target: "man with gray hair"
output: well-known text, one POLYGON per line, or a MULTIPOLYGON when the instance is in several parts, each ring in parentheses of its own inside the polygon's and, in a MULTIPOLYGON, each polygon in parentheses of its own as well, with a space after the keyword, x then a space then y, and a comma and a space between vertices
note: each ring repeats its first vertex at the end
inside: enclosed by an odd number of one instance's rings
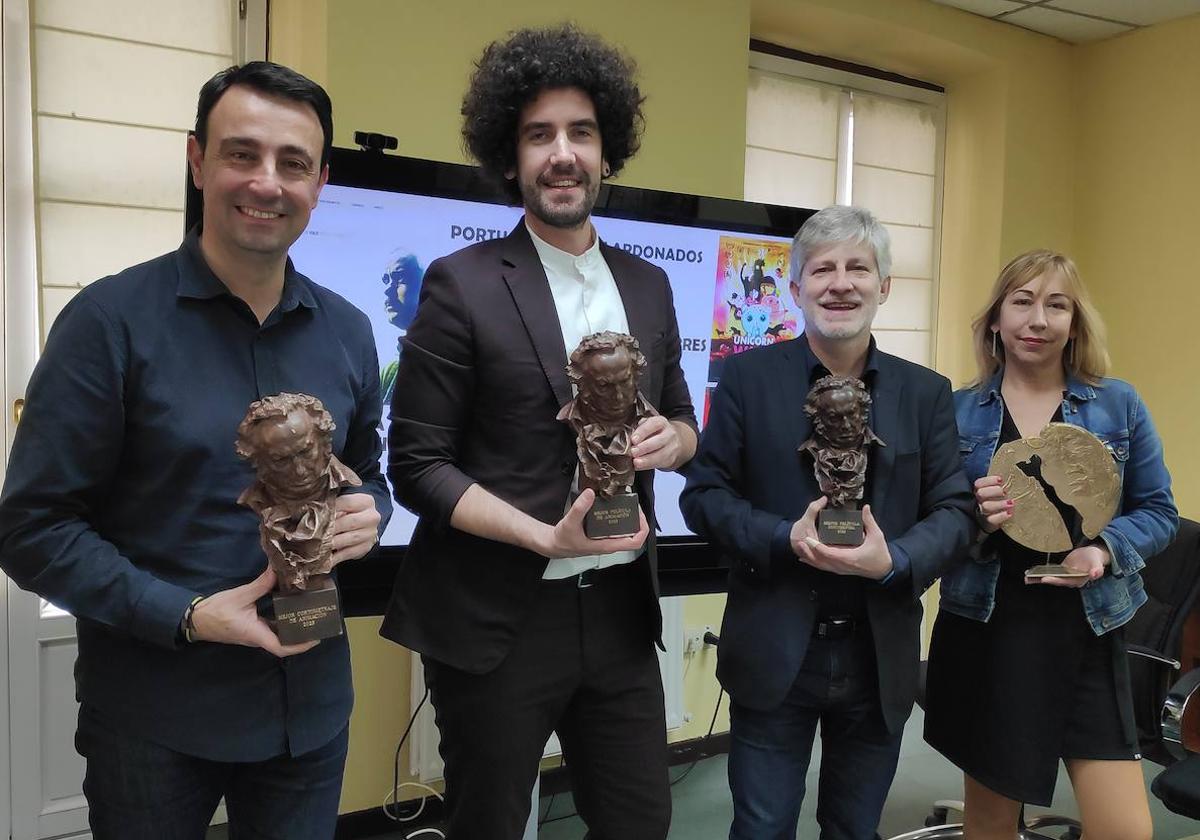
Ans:
POLYGON ((891 288, 888 231, 865 209, 835 205, 818 212, 802 226, 792 245, 789 289, 804 316, 804 334, 793 340, 744 352, 727 361, 680 504, 689 526, 732 558, 729 591, 718 654, 718 677, 732 699, 729 779, 735 808, 730 840, 795 839, 815 730, 820 723, 823 744, 817 812, 821 840, 870 840, 875 837, 881 811, 897 765, 902 731, 917 692, 922 594, 956 557, 962 556, 973 534, 971 487, 961 467, 949 381, 930 370, 879 351, 869 329, 891 288), (817 516, 829 502, 819 489, 810 453, 798 451, 811 435, 813 421, 804 412, 806 394, 818 380, 831 375, 861 379, 871 398, 861 546, 829 546, 818 540, 817 516))

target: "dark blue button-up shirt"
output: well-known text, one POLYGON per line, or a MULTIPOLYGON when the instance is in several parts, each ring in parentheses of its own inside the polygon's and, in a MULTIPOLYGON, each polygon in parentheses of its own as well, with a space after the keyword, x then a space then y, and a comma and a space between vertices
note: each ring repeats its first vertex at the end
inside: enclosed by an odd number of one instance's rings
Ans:
POLYGON ((252 400, 286 391, 316 395, 335 420, 333 453, 360 475, 386 525, 392 507, 381 469, 379 368, 369 320, 348 302, 297 273, 289 260, 280 303, 261 326, 248 306, 230 293, 205 263, 194 231, 179 250, 92 284, 77 295, 58 316, 33 374, 0 501, 0 565, 15 580, 78 618, 77 694, 114 727, 188 754, 224 761, 258 760, 286 752, 300 754, 328 742, 346 724, 353 701, 346 636, 324 641, 308 652, 282 661, 259 649, 208 643, 180 644, 179 622, 192 598, 247 583, 266 568, 255 514, 235 501, 255 476, 234 449, 237 427, 252 400))

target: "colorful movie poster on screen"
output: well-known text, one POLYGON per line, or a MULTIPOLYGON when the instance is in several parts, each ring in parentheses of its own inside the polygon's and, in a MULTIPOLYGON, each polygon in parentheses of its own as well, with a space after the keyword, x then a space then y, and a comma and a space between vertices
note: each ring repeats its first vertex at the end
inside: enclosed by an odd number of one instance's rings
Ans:
POLYGON ((716 265, 716 276, 708 382, 718 382, 724 359, 748 349, 793 339, 802 329, 801 317, 790 303, 786 277, 791 244, 774 240, 725 235, 720 237, 716 265))

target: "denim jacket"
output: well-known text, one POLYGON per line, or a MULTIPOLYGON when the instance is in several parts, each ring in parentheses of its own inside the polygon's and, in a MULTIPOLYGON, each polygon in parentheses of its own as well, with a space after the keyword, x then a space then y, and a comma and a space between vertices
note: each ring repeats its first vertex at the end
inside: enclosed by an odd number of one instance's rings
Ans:
MULTIPOLYGON (((1118 513, 1099 536, 1111 553, 1111 565, 1103 576, 1080 589, 1087 621, 1098 636, 1126 623, 1147 599, 1139 573, 1148 558, 1162 551, 1172 540, 1178 527, 1178 514, 1173 498, 1169 473, 1164 463, 1162 444, 1149 414, 1132 386, 1120 380, 1106 378, 1096 387, 1069 376, 1062 406, 1063 421, 1083 427, 1097 436, 1111 452, 1122 480, 1121 502, 1118 513)), ((954 396, 961 451, 967 476, 972 482, 986 474, 999 440, 1004 408, 1000 392, 1002 372, 998 372, 984 387, 958 390, 954 396)), ((940 608, 971 619, 988 621, 994 607, 1000 561, 994 553, 975 551, 941 578, 940 608)))

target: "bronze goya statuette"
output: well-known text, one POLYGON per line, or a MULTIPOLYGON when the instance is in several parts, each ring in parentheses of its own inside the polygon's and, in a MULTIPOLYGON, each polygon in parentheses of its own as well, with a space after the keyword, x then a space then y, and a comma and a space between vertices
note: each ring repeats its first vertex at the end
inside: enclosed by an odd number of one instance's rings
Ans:
POLYGON ((341 629, 336 590, 328 575, 332 568, 333 532, 336 499, 344 487, 362 485, 359 477, 332 454, 333 420, 319 399, 308 395, 283 393, 253 402, 238 429, 236 454, 250 461, 256 471, 256 481, 238 497, 238 502, 254 510, 260 518, 260 541, 268 562, 278 577, 279 594, 275 596, 276 632, 287 645, 340 634, 341 629))
POLYGON ((857 378, 831 375, 820 378, 810 389, 804 407, 805 414, 812 422, 813 435, 799 447, 798 453, 812 457, 814 473, 821 493, 829 498, 828 506, 818 515, 818 539, 826 544, 855 546, 864 542, 862 519, 857 503, 863 499, 870 444, 886 445, 869 427, 870 395, 862 381, 857 378))
POLYGON ((631 436, 640 421, 657 413, 638 390, 638 378, 647 365, 636 339, 627 334, 605 331, 584 337, 570 356, 567 373, 578 394, 559 411, 557 419, 568 424, 577 436, 578 478, 579 490, 593 489, 597 499, 585 522, 585 532, 591 537, 632 535, 639 530, 637 495, 631 491, 635 473, 633 462, 631 436))

